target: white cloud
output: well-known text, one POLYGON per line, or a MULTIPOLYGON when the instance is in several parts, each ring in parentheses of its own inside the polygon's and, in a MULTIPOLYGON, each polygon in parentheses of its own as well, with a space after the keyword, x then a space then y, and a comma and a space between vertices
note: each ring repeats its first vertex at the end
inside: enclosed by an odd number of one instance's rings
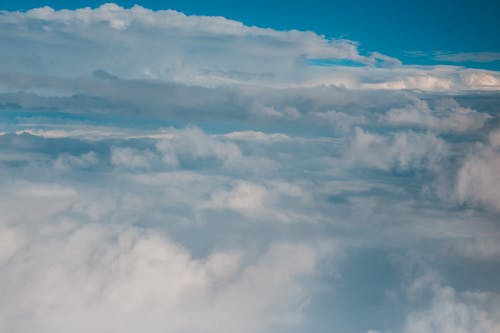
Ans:
POLYGON ((494 130, 489 133, 489 142, 491 146, 495 148, 500 147, 500 130, 494 130))
POLYGON ((467 333, 472 332, 483 333, 496 332, 500 330, 500 321, 496 315, 500 310, 500 300, 498 295, 478 292, 468 292, 458 293, 453 288, 445 286, 439 286, 434 288, 431 304, 422 310, 413 312, 408 316, 403 333, 467 333))
POLYGON ((381 118, 381 121, 398 126, 404 126, 424 128, 440 131, 463 132, 476 130, 482 127, 491 116, 485 113, 478 112, 469 108, 462 107, 455 101, 451 99, 449 100, 444 100, 432 110, 426 101, 420 100, 415 101, 414 105, 409 105, 402 108, 394 108, 385 113, 381 118))
POLYGON ((116 166, 121 167, 133 169, 146 169, 151 168, 153 162, 156 157, 154 153, 150 150, 140 151, 139 150, 130 148, 112 147, 111 150, 111 163, 116 166))
POLYGON ((498 72, 448 66, 434 67, 403 66, 397 59, 375 52, 362 55, 356 42, 342 39, 330 40, 313 32, 292 30, 282 31, 247 26, 239 22, 219 17, 188 15, 171 10, 153 11, 137 6, 126 9, 111 3, 94 9, 87 8, 72 10, 53 10, 47 7, 31 10, 27 12, 5 12, 0 15, 0 25, 10 30, 9 38, 15 38, 17 43, 11 43, 4 37, 0 41, 11 46, 3 55, 4 60, 0 66, 2 72, 28 72, 61 76, 77 76, 88 75, 96 70, 104 70, 123 78, 155 79, 199 85, 210 86, 233 84, 254 84, 283 87, 321 85, 325 84, 351 88, 400 90, 411 89, 432 91, 465 90, 473 89, 496 90, 500 89, 498 72), (338 66, 309 66, 307 59, 349 60, 368 66, 360 68, 353 68, 338 66), (163 43, 156 43, 159 35, 163 43))
POLYGON ((54 162, 54 167, 62 170, 66 169, 79 168, 88 168, 93 166, 98 163, 98 158, 96 153, 92 151, 82 154, 78 156, 75 156, 65 153, 57 157, 57 158, 54 162))
MULTIPOLYGON (((178 168, 185 164, 196 162, 196 167, 202 167, 215 161, 225 168, 232 169, 251 169, 258 166, 265 167, 270 161, 244 156, 237 144, 233 141, 249 140, 270 141, 292 140, 287 136, 282 134, 267 134, 260 132, 236 132, 223 135, 209 135, 197 127, 190 126, 183 129, 168 128, 157 131, 138 133, 134 131, 118 131, 111 136, 115 139, 128 140, 152 139, 153 144, 147 147, 121 146, 110 146, 110 161, 113 166, 133 170, 145 170, 155 168, 161 168, 161 164, 171 168, 178 168)), ((56 159, 54 165, 60 169, 73 167, 84 168, 97 164, 97 156, 93 151, 79 156, 63 154, 56 159)), ((92 135, 94 140, 104 140, 107 136, 101 137, 92 134, 99 129, 87 128, 78 131, 77 137, 83 134, 83 138, 87 140, 87 135, 92 135)), ((46 137, 46 131, 27 129, 18 133, 32 133, 46 137)), ((59 130, 52 130, 58 133, 57 138, 73 137, 73 133, 63 132, 59 130)))
POLYGON ((288 135, 280 133, 266 133, 258 131, 238 131, 234 132, 228 133, 223 136, 233 140, 252 141, 264 142, 287 141, 292 140, 288 135))
POLYGON ((491 134, 492 141, 490 145, 485 146, 479 145, 476 151, 467 156, 457 174, 455 192, 459 201, 463 203, 468 202, 479 203, 500 213, 500 178, 497 171, 500 170, 500 153, 496 145, 496 131, 491 134))
POLYGON ((405 277, 410 279, 405 281, 404 290, 409 306, 405 322, 401 330, 404 333, 463 333, 476 332, 480 333, 495 332, 500 329, 500 320, 496 314, 500 311, 500 294, 494 291, 481 291, 466 289, 459 290, 447 284, 437 270, 429 266, 428 260, 423 261, 417 257, 407 257, 401 262, 405 267, 405 277))
POLYGON ((249 183, 238 183, 229 191, 220 191, 214 192, 211 196, 209 204, 206 206, 217 208, 229 208, 241 212, 246 215, 259 215, 267 205, 272 204, 270 201, 271 196, 265 187, 249 183))
POLYGON ((201 207, 205 209, 228 209, 254 219, 261 219, 280 222, 300 222, 312 220, 312 216, 307 217, 304 213, 296 211, 299 207, 303 209, 311 202, 311 196, 299 186, 286 183, 287 182, 274 181, 263 185, 249 182, 239 181, 231 185, 230 189, 222 189, 212 192, 208 201, 202 202, 201 207))
POLYGON ((243 160, 243 156, 237 145, 233 143, 218 139, 207 134, 197 127, 190 127, 183 130, 172 130, 173 136, 171 139, 160 140, 155 146, 160 152, 165 163, 174 166, 178 164, 178 160, 187 160, 191 159, 200 160, 214 158, 221 162, 225 166, 229 168, 239 166, 243 160))
POLYGON ((498 300, 494 275, 500 251, 498 238, 500 130, 491 130, 498 125, 498 93, 468 90, 499 90, 500 73, 455 66, 409 66, 378 52, 362 53, 363 47, 350 40, 331 40, 312 32, 263 29, 220 17, 190 16, 174 11, 151 11, 138 6, 127 9, 109 3, 96 9, 54 10, 47 7, 26 12, 0 12, 0 57, 0 332, 31 332, 271 332, 316 330, 369 332, 480 331, 497 329, 498 300), (415 269, 400 272, 392 260, 403 253, 424 257, 444 276, 427 275, 407 287, 401 300, 393 293, 415 269), (332 255, 342 252, 342 266, 332 262, 332 255), (484 276, 475 276, 474 268, 487 266, 484 276), (454 265, 467 272, 466 278, 454 273, 454 265), (389 321, 384 318, 386 306, 394 310, 389 321), (336 252, 323 248, 324 243, 336 245, 336 252), (336 65, 354 62, 360 67, 336 65), (408 311, 406 326, 399 325, 408 311), (354 312, 343 315, 355 304, 354 312))
POLYGON ((225 331, 240 332, 262 332, 300 322, 303 305, 309 293, 300 278, 314 273, 320 253, 312 247, 286 243, 276 244, 254 259, 242 260, 242 252, 217 252, 195 260, 185 248, 158 234, 149 231, 114 225, 96 224, 80 225, 69 221, 65 223, 40 224, 38 232, 23 230, 23 226, 0 228, 0 239, 8 242, 2 242, 2 272, 0 280, 4 288, 0 302, 0 327, 1 331, 36 332, 136 332, 141 329, 150 332, 179 332, 192 331, 215 332, 225 331), (21 233, 26 239, 18 238, 21 233))
POLYGON ((351 129, 355 125, 361 125, 366 123, 367 119, 362 115, 352 115, 345 113, 334 111, 327 111, 321 112, 314 113, 314 117, 316 118, 318 122, 324 123, 325 122, 330 124, 339 130, 344 131, 351 129))
MULTIPOLYGON (((31 42, 40 44, 42 48, 46 48, 51 39, 57 39, 57 32, 63 32, 81 41, 92 40, 93 52, 86 52, 77 45, 69 43, 76 47, 75 53, 66 48, 66 54, 60 55, 56 52, 51 55, 58 58, 58 68, 53 67, 46 54, 39 54, 42 70, 57 71, 60 75, 62 70, 69 70, 68 52, 77 57, 81 50, 85 55, 85 60, 79 63, 78 70, 82 75, 101 68, 124 77, 156 78, 208 84, 209 81, 229 82, 247 77, 264 77, 271 78, 275 75, 293 77, 287 74, 290 70, 297 71, 297 61, 303 57, 349 59, 363 63, 372 63, 376 61, 391 61, 391 58, 377 53, 367 56, 360 55, 355 43, 345 40, 330 41, 312 32, 290 31, 280 31, 246 26, 241 23, 220 17, 190 16, 171 10, 153 11, 137 6, 125 9, 114 4, 107 4, 95 9, 86 8, 75 10, 53 10, 47 7, 26 12, 4 13, 0 18, 0 24, 18 24, 12 30, 20 33, 23 26, 32 22, 41 26, 41 31, 31 30, 31 42), (151 34, 161 34, 164 43, 158 44, 151 38, 151 34), (133 57, 127 56, 127 62, 123 57, 123 50, 128 50, 133 57), (49 37, 45 43, 42 38, 36 38, 37 33, 49 37), (124 40, 120 34, 126 34, 128 38, 124 40), (204 55, 202 60, 198 55, 201 51, 204 55), (243 67, 247 72, 240 72, 243 67), (116 47, 110 48, 110 43, 116 47)), ((20 47, 30 39, 25 36, 16 47, 20 47)))
POLYGON ((387 136, 366 132, 362 128, 356 127, 348 147, 343 157, 344 161, 349 165, 357 165, 373 167, 384 170, 397 169, 406 170, 431 169, 437 167, 440 161, 446 154, 447 146, 445 141, 430 133, 420 134, 412 131, 400 132, 387 136))
MULTIPOLYGON (((154 203, 162 206, 164 220, 167 216, 165 208, 182 209, 181 203, 196 206, 196 193, 205 186, 207 191, 221 183, 221 177, 203 176, 197 173, 174 172, 162 178, 149 173, 143 175, 134 173, 133 177, 149 184, 144 188, 153 194, 141 198, 139 185, 124 191, 107 181, 102 187, 95 184, 64 186, 48 183, 34 183, 23 181, 0 183, 0 284, 4 287, 0 301, 0 330, 20 332, 109 332, 135 332, 139 330, 154 332, 218 331, 247 332, 272 332, 278 329, 296 326, 303 321, 304 308, 314 291, 304 279, 314 276, 318 268, 318 263, 329 249, 301 242, 285 241, 270 241, 266 246, 249 249, 238 246, 209 250, 195 257, 188 248, 166 237, 160 226, 134 227, 130 225, 136 215, 145 220, 155 216, 148 213, 154 203), (157 188, 164 188, 170 196, 158 195, 157 188), (182 199, 182 190, 188 194, 182 199), (30 209, 26 210, 27 201, 30 209)), ((274 186, 292 196, 299 196, 303 193, 296 187, 278 183, 274 186)), ((127 177, 115 178, 124 181, 127 177)))
POLYGON ((499 90, 500 84, 500 79, 497 73, 489 73, 485 71, 474 71, 470 70, 465 72, 461 75, 464 82, 470 89, 479 90, 499 90))

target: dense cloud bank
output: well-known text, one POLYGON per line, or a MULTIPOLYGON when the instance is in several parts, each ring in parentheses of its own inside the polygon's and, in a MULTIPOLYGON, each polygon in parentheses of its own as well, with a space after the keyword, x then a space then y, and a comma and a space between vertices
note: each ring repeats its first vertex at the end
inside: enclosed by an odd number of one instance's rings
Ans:
MULTIPOLYGON (((0 42, 10 46, 1 50, 0 71, 14 71, 23 73, 52 74, 63 76, 85 75, 95 70, 102 69, 120 77, 128 78, 165 80, 207 86, 213 86, 240 83, 279 86, 305 86, 328 84, 350 88, 379 89, 415 89, 435 91, 478 90, 498 90, 500 86, 500 75, 496 72, 450 66, 422 67, 403 66, 399 60, 375 51, 364 54, 359 51, 358 43, 347 40, 330 40, 313 32, 292 31, 280 31, 246 26, 241 23, 220 17, 188 16, 172 10, 153 11, 137 6, 125 9, 113 4, 107 4, 95 9, 62 10, 56 11, 48 7, 34 9, 24 13, 18 12, 5 13, 0 18, 0 42)), ((113 75, 102 73, 103 77, 112 79, 113 75)))
POLYGON ((152 11, 136 6, 128 10, 109 3, 96 9, 61 10, 42 8, 24 12, 3 12, 0 16, 0 46, 0 75, 0 332, 303 332, 494 332, 500 330, 500 288, 498 284, 500 244, 500 168, 499 73, 459 67, 408 66, 379 52, 361 53, 355 41, 329 40, 312 32, 280 31, 251 27, 219 17, 186 16, 174 11, 152 11))

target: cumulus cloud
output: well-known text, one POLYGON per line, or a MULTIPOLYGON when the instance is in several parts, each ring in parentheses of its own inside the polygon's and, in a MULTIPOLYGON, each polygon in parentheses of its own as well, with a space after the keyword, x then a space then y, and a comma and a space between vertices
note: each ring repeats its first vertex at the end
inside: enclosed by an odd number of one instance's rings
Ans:
MULTIPOLYGON (((397 306, 405 305, 405 314, 402 325, 399 331, 406 333, 441 332, 488 332, 498 330, 500 322, 497 317, 500 304, 500 295, 496 288, 479 291, 470 285, 463 285, 459 283, 461 276, 450 279, 445 276, 445 271, 431 263, 432 259, 427 255, 414 253, 396 256, 393 261, 403 274, 400 284, 389 292, 390 296, 397 306)), ((458 274, 454 271, 446 274, 458 274)))
POLYGON ((300 310, 307 298, 306 286, 299 280, 301 276, 312 274, 321 253, 311 247, 285 243, 273 245, 269 250, 253 259, 243 260, 246 254, 239 252, 215 252, 204 258, 194 259, 184 247, 158 234, 134 228, 99 224, 80 225, 71 221, 43 224, 35 233, 20 226, 2 227, 0 231, 2 242, 2 299, 0 303, 0 326, 4 331, 27 332, 34 330, 41 332, 63 331, 68 332, 133 332, 146 329, 152 332, 178 332, 191 331, 216 332, 229 330, 236 332, 257 332, 288 325, 301 320, 300 310))
POLYGON ((453 66, 410 66, 349 40, 327 38, 312 32, 258 28, 221 17, 186 15, 173 10, 153 11, 137 6, 126 9, 113 3, 92 9, 56 10, 46 7, 23 12, 0 12, 0 49, 0 324, 1 332, 277 332, 284 331, 399 332, 498 331, 498 299, 495 270, 498 265, 499 158, 500 139, 498 107, 499 72, 453 66), (413 277, 421 268, 402 269, 393 259, 398 256, 427 258, 431 273, 413 277), (476 267, 486 267, 484 276, 475 276, 476 267), (468 274, 456 274, 456 265, 468 274))
POLYGON ((392 125, 401 126, 405 126, 430 129, 440 131, 463 132, 476 130, 484 126, 485 122, 491 117, 489 114, 478 112, 470 108, 461 107, 455 100, 446 100, 442 101, 432 109, 425 100, 417 100, 415 104, 406 106, 402 108, 394 108, 385 113, 381 120, 392 125))
POLYGON ((234 188, 229 191, 224 191, 216 192, 212 194, 210 202, 206 207, 218 207, 229 208, 243 213, 252 215, 256 214, 260 214, 265 206, 270 204, 270 194, 265 187, 248 183, 238 183, 234 188))
MULTIPOLYGON (((141 219, 150 219, 151 200, 165 207, 165 203, 154 193, 145 198, 133 198, 139 187, 120 194, 106 182, 107 189, 96 188, 95 184, 89 189, 76 184, 63 186, 45 182, 15 181, 1 184, 0 252, 1 283, 4 287, 0 304, 0 329, 9 331, 29 332, 35 329, 41 332, 63 331, 68 332, 134 332, 141 329, 162 332, 206 331, 265 332, 297 325, 303 321, 303 309, 314 291, 303 279, 315 275, 320 261, 330 250, 307 242, 273 241, 265 247, 249 249, 234 246, 224 249, 213 249, 195 257, 189 248, 173 240, 157 227, 134 227, 129 224, 139 212, 141 219), (30 202, 30 210, 23 209, 26 202, 30 202)), ((189 189, 188 179, 182 180, 182 174, 174 174, 162 184, 156 178, 146 189, 151 192, 155 188, 180 186, 184 191, 195 193, 196 189, 189 189)), ((191 178, 192 185, 211 186, 201 175, 194 173, 191 178)), ((171 198, 192 205, 193 195, 182 198, 179 192, 173 192, 171 198)), ((182 207, 179 203, 171 202, 175 210, 182 207)), ((291 187, 291 195, 297 190, 291 187)), ((210 237, 209 231, 203 234, 210 237)))
POLYGON ((226 190, 218 190, 211 193, 209 201, 202 204, 202 207, 206 209, 227 209, 232 210, 249 217, 280 222, 300 222, 307 221, 309 218, 299 215, 293 207, 302 206, 302 208, 311 201, 311 196, 299 186, 283 182, 275 181, 264 185, 247 182, 238 182, 232 185, 230 189, 226 190))
POLYGON ((147 169, 151 167, 152 161, 155 157, 154 153, 149 150, 143 151, 136 150, 136 149, 129 148, 111 147, 111 163, 116 166, 128 168, 133 169, 147 169))
POLYGON ((59 156, 54 162, 54 167, 57 168, 62 169, 83 168, 87 168, 97 164, 98 162, 98 158, 95 152, 91 151, 90 152, 77 156, 70 155, 66 153, 59 156))
POLYGON ((496 315, 500 310, 500 299, 498 294, 482 292, 458 292, 451 287, 441 285, 434 281, 431 285, 431 298, 429 304, 422 309, 411 312, 407 319, 403 332, 408 333, 441 332, 445 333, 458 332, 462 333, 471 332, 485 333, 498 331, 500 328, 500 322, 496 315))
POLYGON ((447 147, 445 141, 430 133, 421 134, 412 131, 395 133, 390 136, 385 136, 367 132, 361 128, 356 127, 348 149, 343 157, 348 164, 366 166, 372 167, 383 170, 397 169, 406 170, 431 169, 437 166, 440 161, 446 154, 447 147))
POLYGON ((230 167, 239 164, 243 159, 242 153, 236 144, 219 140, 204 133, 201 129, 195 127, 191 127, 181 131, 174 131, 174 136, 170 139, 166 139, 158 142, 156 146, 159 151, 163 154, 163 159, 166 163, 175 165, 177 159, 207 159, 214 158, 220 161, 226 166, 230 167))
POLYGON ((357 42, 341 39, 330 40, 315 33, 294 30, 284 31, 246 26, 240 22, 218 17, 187 15, 173 10, 153 11, 136 5, 128 9, 112 4, 106 4, 94 9, 86 8, 74 10, 55 10, 45 7, 22 12, 3 12, 0 18, 0 25, 9 29, 10 35, 2 37, 2 42, 9 43, 10 47, 2 50, 1 72, 28 72, 61 76, 87 75, 97 70, 103 70, 124 78, 156 79, 208 86, 239 83, 254 83, 278 86, 317 85, 326 84, 352 88, 379 89, 459 90, 476 89, 499 90, 498 73, 489 71, 467 70, 456 67, 429 67, 425 68, 402 66, 399 60, 375 51, 368 54, 361 54, 357 42), (374 69, 367 72, 354 68, 336 68, 308 65, 308 59, 349 60, 374 69), (159 35, 164 43, 156 42, 159 35), (25 51, 37 49, 36 53, 25 51))
POLYGON ((456 193, 457 197, 460 202, 468 202, 479 203, 491 208, 499 213, 500 209, 500 178, 497 173, 500 167, 500 153, 498 147, 498 131, 495 131, 490 134, 490 145, 479 145, 476 151, 467 156, 457 174, 456 187, 456 193))
MULTIPOLYGON (((2 14, 2 24, 16 24, 19 30, 11 29, 13 33, 21 33, 22 27, 32 24, 41 28, 40 35, 56 39, 58 31, 75 37, 80 43, 71 42, 66 46, 75 47, 73 55, 77 57, 79 52, 86 53, 86 60, 79 64, 78 71, 82 74, 98 69, 105 69, 120 76, 177 80, 207 84, 211 81, 218 82, 231 82, 240 80, 265 78, 275 81, 275 76, 288 76, 293 79, 298 75, 297 61, 303 57, 343 59, 349 59, 370 65, 376 61, 391 61, 390 57, 375 53, 365 57, 359 53, 356 43, 346 40, 338 40, 330 41, 312 32, 290 31, 281 31, 246 26, 241 23, 220 17, 188 16, 172 10, 152 11, 136 5, 128 10, 113 4, 106 4, 96 9, 61 10, 56 11, 48 7, 31 10, 25 13, 14 12, 2 14), (166 47, 154 42, 150 32, 161 35, 166 47), (120 55, 124 49, 129 50, 134 57, 127 57, 127 61, 120 55), (93 52, 90 53, 81 48, 92 43, 93 52), (115 44, 115 48, 109 48, 109 43, 115 44), (126 33, 127 40, 119 35, 126 33), (292 77, 286 73, 292 69, 292 77), (199 55, 202 51, 204 55, 202 60, 199 55), (236 44, 241 46, 234 48, 236 44)), ((61 60, 55 69, 45 54, 36 55, 38 58, 15 61, 12 55, 15 49, 3 55, 11 64, 24 65, 26 61, 36 61, 40 70, 63 74, 71 68, 67 57, 70 50, 66 49, 64 55, 51 54, 61 60)), ((38 30, 33 28, 29 37, 20 38, 15 48, 22 48, 28 43, 37 43, 47 51, 48 44, 39 39, 34 38, 38 30)))

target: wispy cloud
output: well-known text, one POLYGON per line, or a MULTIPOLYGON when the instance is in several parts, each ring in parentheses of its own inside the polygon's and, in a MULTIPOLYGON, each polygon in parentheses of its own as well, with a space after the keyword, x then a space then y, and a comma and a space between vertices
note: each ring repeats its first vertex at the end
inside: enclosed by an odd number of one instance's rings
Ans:
POLYGON ((435 59, 443 61, 456 62, 458 63, 467 62, 486 63, 491 62, 500 61, 500 52, 468 52, 448 53, 445 52, 436 54, 435 59))

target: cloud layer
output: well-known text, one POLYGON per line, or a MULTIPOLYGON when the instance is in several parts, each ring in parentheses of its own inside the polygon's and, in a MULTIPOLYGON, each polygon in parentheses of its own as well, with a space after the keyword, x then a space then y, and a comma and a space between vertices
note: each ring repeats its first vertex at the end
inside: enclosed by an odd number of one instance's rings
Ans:
POLYGON ((56 11, 48 7, 39 8, 24 12, 3 13, 0 17, 0 25, 5 33, 0 36, 2 43, 9 43, 9 48, 2 48, 0 71, 9 71, 25 73, 50 74, 61 76, 87 75, 96 70, 103 70, 123 78, 168 80, 176 82, 208 86, 231 84, 254 84, 276 86, 300 86, 331 85, 352 88, 401 90, 410 89, 449 91, 464 90, 499 90, 500 78, 496 72, 452 67, 422 67, 402 66, 400 61, 375 51, 367 54, 360 52, 357 43, 347 40, 330 40, 313 32, 292 31, 280 31, 246 26, 241 23, 220 17, 188 16, 172 10, 152 11, 139 6, 125 9, 114 4, 106 4, 94 9, 62 10, 56 11), (354 63, 355 67, 321 65, 337 61, 354 63), (33 53, 27 50, 39 50, 33 53))
POLYGON ((409 66, 376 51, 365 53, 356 41, 328 39, 313 32, 276 30, 249 26, 220 17, 188 16, 175 11, 153 11, 137 6, 127 9, 110 3, 94 9, 54 10, 46 7, 23 12, 0 13, 0 47, 0 71, 0 331, 17 333, 38 332, 305 332, 490 332, 498 330, 499 293, 498 274, 500 194, 499 73, 454 66, 409 66))

